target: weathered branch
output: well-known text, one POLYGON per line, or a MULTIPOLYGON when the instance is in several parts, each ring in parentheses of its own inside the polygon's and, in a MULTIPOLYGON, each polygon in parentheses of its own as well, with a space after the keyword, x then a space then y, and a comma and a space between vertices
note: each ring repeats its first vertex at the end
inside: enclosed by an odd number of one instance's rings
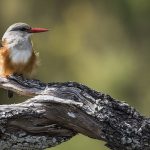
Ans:
POLYGON ((0 145, 1 149, 25 149, 43 149, 57 145, 69 139, 78 133, 80 133, 93 138, 105 141, 107 143, 106 146, 113 150, 150 150, 150 119, 142 116, 132 107, 125 103, 114 99, 109 96, 99 92, 97 92, 81 84, 73 82, 61 83, 50 83, 46 84, 36 80, 26 80, 19 76, 13 76, 8 79, 6 78, 0 78, 0 87, 2 88, 11 90, 19 94, 33 97, 22 103, 9 105, 0 105, 0 145))

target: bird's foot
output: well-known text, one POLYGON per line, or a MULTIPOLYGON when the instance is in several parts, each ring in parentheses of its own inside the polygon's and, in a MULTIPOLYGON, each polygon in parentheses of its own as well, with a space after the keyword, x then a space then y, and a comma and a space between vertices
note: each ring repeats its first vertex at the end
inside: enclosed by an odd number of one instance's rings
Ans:
POLYGON ((13 91, 7 90, 7 97, 10 98, 8 99, 13 98, 13 91))
POLYGON ((7 75, 6 78, 8 78, 8 79, 16 81, 25 80, 24 76, 22 74, 12 73, 14 74, 7 75))

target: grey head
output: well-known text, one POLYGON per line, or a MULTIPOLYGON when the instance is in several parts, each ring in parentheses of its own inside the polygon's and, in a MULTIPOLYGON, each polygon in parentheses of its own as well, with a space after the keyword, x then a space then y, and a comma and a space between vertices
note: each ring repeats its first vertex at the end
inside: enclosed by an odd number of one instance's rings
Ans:
POLYGON ((4 40, 8 41, 6 42, 9 43, 15 40, 22 40, 23 42, 23 39, 28 39, 31 35, 31 33, 35 33, 44 32, 48 31, 48 29, 42 28, 31 28, 28 24, 24 23, 16 23, 12 25, 7 29, 2 38, 2 42, 4 40))
POLYGON ((33 33, 45 32, 49 30, 48 29, 42 28, 31 28, 28 24, 24 23, 16 23, 12 25, 7 29, 2 38, 2 41, 6 42, 8 47, 8 48, 12 49, 16 49, 20 50, 25 49, 30 49, 32 48, 32 44, 30 38, 30 37, 32 34, 33 33))
POLYGON ((2 42, 4 39, 8 42, 9 42, 17 38, 17 39, 22 38, 28 38, 31 34, 30 32, 31 28, 28 24, 24 23, 16 23, 12 25, 7 29, 2 38, 2 42))
POLYGON ((11 54, 11 55, 18 54, 15 52, 22 51, 26 51, 30 52, 31 55, 32 47, 32 43, 30 39, 31 34, 30 32, 31 28, 28 24, 24 23, 16 23, 12 25, 7 29, 2 38, 2 42, 3 40, 5 45, 5 42, 8 49, 9 47, 11 54))
POLYGON ((15 31, 24 32, 28 32, 32 29, 31 28, 28 24, 24 23, 16 23, 12 25, 6 30, 6 32, 15 31))

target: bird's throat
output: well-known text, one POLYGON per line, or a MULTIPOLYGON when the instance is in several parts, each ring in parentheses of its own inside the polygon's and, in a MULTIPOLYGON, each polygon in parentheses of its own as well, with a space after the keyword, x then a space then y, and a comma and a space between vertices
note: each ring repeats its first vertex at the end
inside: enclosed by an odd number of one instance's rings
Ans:
POLYGON ((8 48, 10 52, 9 56, 11 61, 12 61, 12 63, 16 64, 20 63, 24 64, 28 63, 29 59, 31 58, 32 52, 32 44, 30 40, 28 39, 17 39, 19 40, 15 39, 17 40, 13 40, 13 42, 8 43, 8 48))
POLYGON ((20 64, 24 64, 28 63, 28 62, 30 59, 32 54, 32 50, 28 49, 29 50, 25 49, 20 50, 15 48, 12 49, 11 47, 10 52, 10 53, 9 57, 12 63, 17 64, 22 63, 20 64))

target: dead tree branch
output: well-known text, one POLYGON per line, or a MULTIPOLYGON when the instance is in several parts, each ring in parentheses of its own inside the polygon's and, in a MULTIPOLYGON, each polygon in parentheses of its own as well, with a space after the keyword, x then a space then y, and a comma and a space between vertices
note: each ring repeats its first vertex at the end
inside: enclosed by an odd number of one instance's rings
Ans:
POLYGON ((73 82, 59 83, 50 83, 46 84, 36 80, 26 80, 19 76, 13 76, 9 78, 0 78, 0 87, 8 90, 11 90, 19 94, 33 97, 22 103, 9 105, 0 105, 0 144, 1 150, 5 150, 9 149, 14 150, 24 150, 28 149, 33 150, 39 150, 54 146, 68 140, 78 133, 80 133, 92 138, 102 140, 106 142, 106 146, 113 150, 150 150, 150 118, 146 118, 138 113, 134 108, 123 102, 114 99, 108 95, 95 91, 81 84, 73 82))

